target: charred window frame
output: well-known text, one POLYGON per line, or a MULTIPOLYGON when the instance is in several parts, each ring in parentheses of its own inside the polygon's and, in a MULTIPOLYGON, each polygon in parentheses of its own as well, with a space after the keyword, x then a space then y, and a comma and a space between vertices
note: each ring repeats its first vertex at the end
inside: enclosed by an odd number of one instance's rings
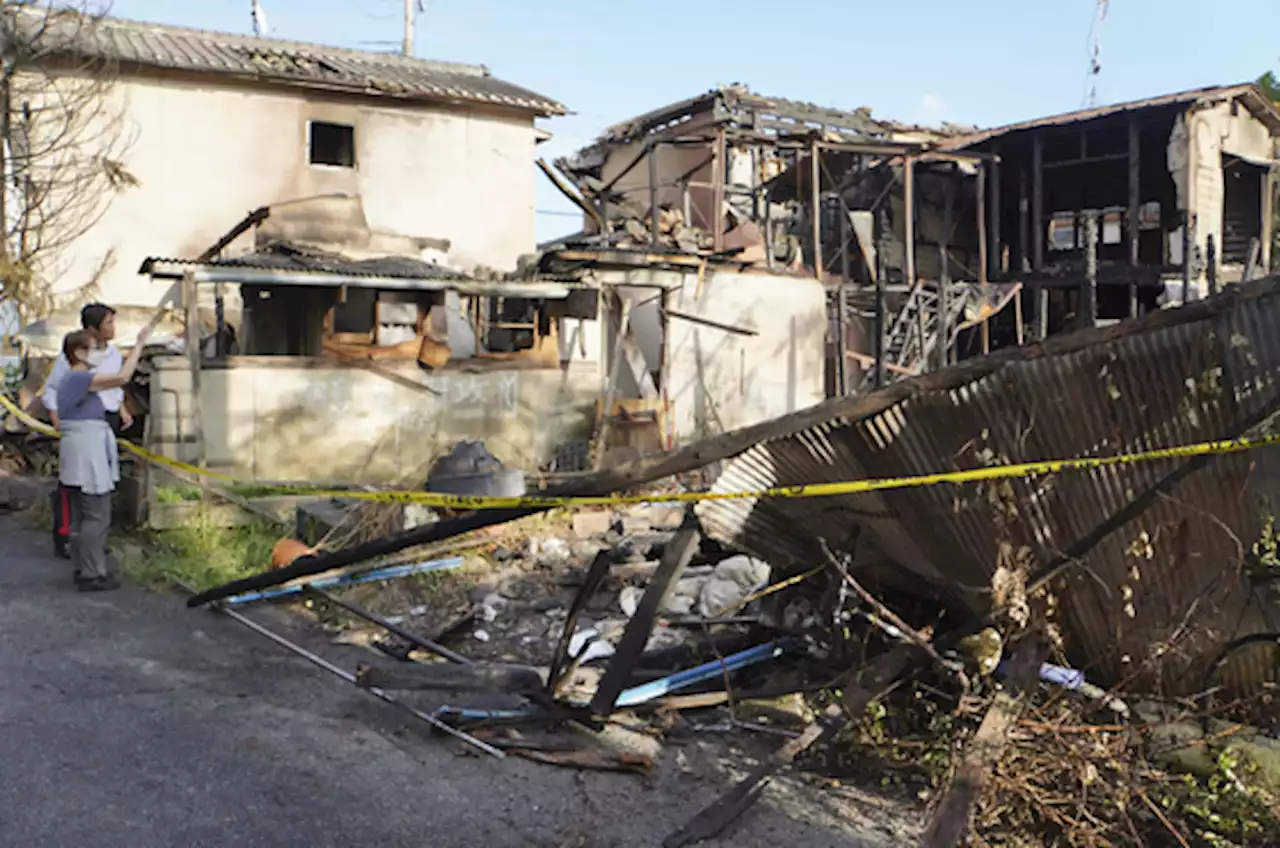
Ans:
POLYGON ((356 143, 354 126, 320 121, 308 121, 308 161, 313 166, 353 169, 356 167, 356 143))

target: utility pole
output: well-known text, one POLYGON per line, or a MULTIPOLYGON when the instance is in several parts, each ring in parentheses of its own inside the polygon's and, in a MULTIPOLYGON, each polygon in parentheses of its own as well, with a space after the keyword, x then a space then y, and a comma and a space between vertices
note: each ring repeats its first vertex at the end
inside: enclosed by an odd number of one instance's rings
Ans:
POLYGON ((416 0, 404 0, 404 33, 402 49, 403 56, 412 57, 414 53, 415 13, 416 0))

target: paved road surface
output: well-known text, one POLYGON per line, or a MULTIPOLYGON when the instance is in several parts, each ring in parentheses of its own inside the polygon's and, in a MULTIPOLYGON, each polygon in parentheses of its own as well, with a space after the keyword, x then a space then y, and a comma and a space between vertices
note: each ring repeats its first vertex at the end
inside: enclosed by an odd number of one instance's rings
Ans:
MULTIPOLYGON (((187 611, 177 599, 126 587, 120 592, 86 595, 72 589, 68 563, 49 557, 47 537, 13 518, 0 518, 0 846, 74 846, 81 848, 200 846, 490 846, 639 846, 660 844, 661 837, 725 788, 724 777, 679 779, 668 762, 652 782, 630 776, 578 773, 519 761, 465 756, 452 743, 422 736, 412 721, 228 620, 202 611, 187 611)), ((834 846, 893 844, 878 826, 862 844, 801 789, 790 802, 785 789, 720 844, 834 846)), ((276 628, 286 624, 283 612, 257 611, 276 628)))

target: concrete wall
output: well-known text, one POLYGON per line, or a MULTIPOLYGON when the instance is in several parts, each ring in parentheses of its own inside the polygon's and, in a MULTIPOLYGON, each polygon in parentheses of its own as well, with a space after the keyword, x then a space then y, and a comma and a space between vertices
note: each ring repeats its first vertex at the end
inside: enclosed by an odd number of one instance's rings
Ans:
POLYGON ((111 303, 150 306, 162 300, 169 287, 135 274, 146 256, 191 258, 211 245, 249 211, 260 206, 318 194, 361 194, 370 228, 408 236, 450 239, 450 263, 463 268, 479 263, 507 271, 534 246, 534 125, 532 117, 460 107, 400 106, 387 101, 220 82, 205 78, 130 76, 114 86, 112 110, 122 115, 134 140, 122 159, 141 185, 118 194, 96 226, 73 245, 56 284, 63 292, 83 285, 107 255, 115 262, 102 280, 99 295, 111 303), (308 164, 308 121, 312 120, 349 124, 355 127, 357 167, 350 169, 308 164))
POLYGON ((651 369, 655 369, 665 352, 666 394, 672 404, 676 442, 681 444, 763 421, 824 401, 824 365, 827 316, 825 288, 814 278, 709 270, 700 285, 697 274, 662 271, 600 273, 601 279, 618 285, 620 294, 635 303, 650 302, 634 310, 632 322, 637 341, 651 369), (666 308, 728 325, 756 331, 756 336, 743 335, 669 316, 665 329, 658 318, 657 290, 646 285, 667 286, 666 308))
MULTIPOLYGON (((1223 154, 1234 155, 1250 161, 1269 161, 1274 158, 1276 143, 1266 126, 1238 103, 1220 103, 1209 107, 1189 110, 1177 120, 1168 145, 1168 165, 1177 190, 1179 208, 1190 210, 1196 217, 1196 244, 1202 257, 1206 255, 1207 241, 1210 234, 1219 248, 1223 244, 1222 235, 1224 192, 1223 154)), ((1269 264, 1271 222, 1263 221, 1263 262, 1269 264)), ((1264 212, 1270 202, 1263 202, 1264 212)))
MULTIPOLYGON (((314 360, 245 357, 233 361, 233 367, 202 371, 202 396, 208 465, 250 480, 397 482, 420 486, 433 460, 462 439, 480 439, 505 463, 531 471, 552 459, 557 445, 590 436, 601 382, 595 363, 581 363, 562 369, 487 369, 480 374, 452 370, 426 375, 413 363, 378 363, 379 372, 314 360)), ((193 462, 191 376, 185 358, 160 358, 151 393, 155 447, 171 457, 193 462)))

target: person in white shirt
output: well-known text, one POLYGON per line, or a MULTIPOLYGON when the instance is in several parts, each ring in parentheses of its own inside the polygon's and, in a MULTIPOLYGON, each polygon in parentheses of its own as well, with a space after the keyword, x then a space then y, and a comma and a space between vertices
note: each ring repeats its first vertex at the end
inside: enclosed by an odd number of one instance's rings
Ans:
MULTIPOLYGON (((115 335, 115 309, 101 303, 91 303, 81 309, 81 323, 83 328, 94 340, 94 348, 90 354, 90 363, 92 371, 104 374, 114 374, 123 370, 124 358, 112 342, 115 335)), ((61 558, 70 559, 71 501, 70 492, 60 482, 52 495, 54 552, 61 558)), ((106 420, 112 431, 118 434, 132 426, 133 420, 124 401, 124 388, 116 387, 98 391, 98 396, 106 412, 106 420)), ((41 395, 42 402, 49 413, 51 422, 55 428, 60 428, 57 399, 58 389, 66 375, 72 370, 66 355, 60 353, 51 370, 41 395)))
MULTIPOLYGON (((94 338, 95 348, 91 354, 90 363, 93 371, 109 374, 117 373, 123 368, 124 357, 112 342, 115 336, 115 309, 101 303, 91 303, 81 309, 81 322, 83 329, 94 338)), ((118 433, 129 428, 134 421, 124 401, 124 388, 112 388, 99 392, 99 397, 107 413, 107 419, 113 430, 118 433)), ((52 368, 42 394, 42 400, 54 426, 58 428, 57 392, 62 379, 70 369, 70 364, 64 355, 59 355, 52 368)))

